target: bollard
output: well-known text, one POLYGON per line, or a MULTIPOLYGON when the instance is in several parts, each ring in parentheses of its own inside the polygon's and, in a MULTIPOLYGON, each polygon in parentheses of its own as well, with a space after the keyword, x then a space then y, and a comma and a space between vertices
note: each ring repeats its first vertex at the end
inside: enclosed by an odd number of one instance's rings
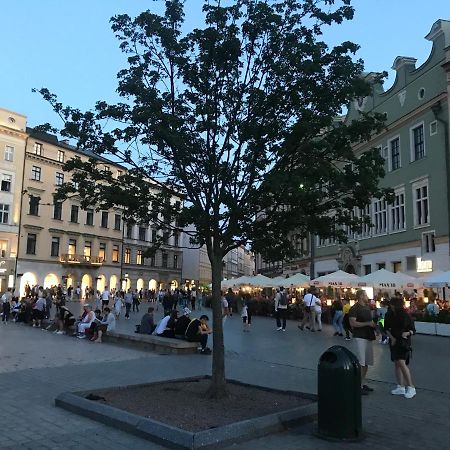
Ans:
POLYGON ((362 435, 361 388, 361 367, 355 355, 345 347, 339 346, 332 346, 319 358, 318 369, 318 436, 326 439, 339 440, 361 440, 362 435))

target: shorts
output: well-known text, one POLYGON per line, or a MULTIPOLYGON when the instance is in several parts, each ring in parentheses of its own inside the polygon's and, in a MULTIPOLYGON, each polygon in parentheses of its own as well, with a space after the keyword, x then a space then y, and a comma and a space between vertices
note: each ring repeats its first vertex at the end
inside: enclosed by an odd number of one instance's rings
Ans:
POLYGON ((372 341, 365 339, 359 338, 355 338, 356 346, 356 352, 359 362, 361 366, 371 366, 374 364, 373 347, 372 341))
POLYGON ((404 360, 407 366, 409 364, 411 356, 412 350, 411 348, 407 348, 395 345, 396 346, 390 346, 391 357, 391 361, 394 362, 398 360, 404 360))
POLYGON ((102 305, 104 306, 108 306, 109 302, 109 300, 102 300, 102 305))

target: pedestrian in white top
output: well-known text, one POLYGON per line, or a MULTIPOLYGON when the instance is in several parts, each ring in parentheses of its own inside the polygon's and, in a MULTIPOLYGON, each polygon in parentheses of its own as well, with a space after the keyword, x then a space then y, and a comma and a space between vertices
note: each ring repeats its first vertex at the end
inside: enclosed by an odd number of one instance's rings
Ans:
POLYGON ((314 306, 316 319, 317 329, 317 331, 322 331, 322 320, 321 322, 322 309, 321 304, 322 306, 322 299, 324 299, 324 296, 320 296, 322 297, 316 301, 314 306))
POLYGON ((110 293, 107 286, 106 286, 101 295, 102 305, 102 312, 106 306, 108 306, 109 303, 110 293))
POLYGON ((97 333, 93 340, 97 343, 101 343, 103 334, 108 331, 111 332, 115 330, 116 324, 116 320, 114 314, 111 312, 109 307, 105 307, 104 311, 105 311, 106 314, 102 321, 98 324, 97 329, 97 333))
POLYGON ((85 305, 84 308, 86 312, 86 314, 78 325, 78 338, 84 338, 86 337, 85 333, 86 329, 90 328, 90 327, 92 323, 95 319, 95 314, 90 305, 85 305))
POLYGON ((114 305, 114 311, 116 319, 117 321, 119 318, 121 313, 122 305, 122 301, 118 293, 116 293, 116 295, 114 305))
POLYGON ((314 295, 316 291, 315 292, 315 287, 310 287, 307 294, 303 297, 303 304, 304 312, 302 321, 298 328, 303 331, 305 326, 309 321, 309 327, 310 331, 315 332, 316 311, 315 307, 317 302, 321 301, 314 295))

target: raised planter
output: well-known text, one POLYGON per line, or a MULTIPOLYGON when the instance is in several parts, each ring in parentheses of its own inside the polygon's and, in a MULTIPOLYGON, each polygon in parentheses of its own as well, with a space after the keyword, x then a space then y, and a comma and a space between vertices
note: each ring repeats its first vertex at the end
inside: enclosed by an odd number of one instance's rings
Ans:
POLYGON ((419 334, 432 335, 436 335, 441 336, 450 337, 450 324, 439 323, 431 322, 426 322, 416 321, 415 324, 416 332, 419 334))
MULTIPOLYGON (((232 423, 227 425, 196 432, 191 432, 148 418, 136 415, 100 402, 86 399, 87 392, 67 393, 59 394, 55 401, 55 405, 69 411, 103 423, 107 425, 163 445, 169 448, 185 450, 208 449, 212 450, 285 430, 287 427, 300 425, 313 421, 317 416, 317 404, 314 396, 310 395, 312 403, 302 406, 266 415, 232 423)), ((277 392, 288 392, 258 387, 262 389, 277 392)), ((230 383, 244 384, 229 379, 230 383)), ((301 395, 300 393, 290 392, 291 395, 301 395)), ((160 381, 153 384, 162 384, 160 381)), ((96 391, 101 394, 102 390, 96 391)))

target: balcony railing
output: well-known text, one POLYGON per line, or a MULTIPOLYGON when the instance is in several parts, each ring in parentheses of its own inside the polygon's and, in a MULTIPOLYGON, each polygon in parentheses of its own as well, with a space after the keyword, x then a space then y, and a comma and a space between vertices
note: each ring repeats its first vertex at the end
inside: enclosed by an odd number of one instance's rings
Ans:
POLYGON ((59 261, 63 264, 71 264, 92 265, 101 265, 105 260, 101 257, 86 256, 79 254, 62 254, 59 261))

